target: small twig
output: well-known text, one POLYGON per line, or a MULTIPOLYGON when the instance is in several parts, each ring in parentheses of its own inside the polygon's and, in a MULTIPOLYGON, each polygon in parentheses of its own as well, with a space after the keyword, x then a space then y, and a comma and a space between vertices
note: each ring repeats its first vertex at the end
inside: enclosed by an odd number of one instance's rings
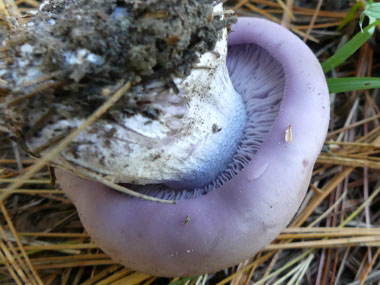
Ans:
POLYGON ((323 0, 319 0, 317 6, 313 15, 311 21, 304 37, 303 40, 305 43, 308 40, 309 36, 314 25, 323 2, 323 0))
POLYGON ((33 281, 31 282, 38 284, 43 284, 42 280, 41 280, 39 275, 31 263, 31 262, 27 253, 18 235, 15 227, 12 222, 7 210, 6 210, 5 206, 1 201, 0 203, 0 207, 4 217, 8 225, 8 226, 12 233, 19 248, 18 248, 21 252, 24 258, 27 268, 30 272, 31 274, 31 278, 35 278, 30 280, 33 281))
POLYGON ((232 10, 226 10, 214 12, 212 15, 215 17, 218 16, 228 15, 232 15, 235 14, 235 11, 231 9, 232 10))
POLYGON ((366 206, 367 205, 380 193, 380 187, 376 189, 362 205, 357 208, 349 217, 345 219, 343 223, 341 223, 339 227, 343 227, 346 225, 362 211, 366 206))
POLYGON ((12 146, 15 156, 17 164, 18 169, 21 174, 24 172, 23 166, 22 163, 20 154, 17 143, 16 143, 13 141, 11 142, 12 146))
MULTIPOLYGON (((281 25, 282 25, 286 28, 289 28, 291 18, 289 13, 284 13, 282 18, 281 25)), ((294 0, 287 0, 286 5, 287 10, 292 11, 294 0)))
POLYGON ((289 6, 288 8, 287 4, 286 6, 282 0, 276 0, 279 5, 280 5, 283 10, 284 10, 285 14, 289 14, 288 15, 292 20, 296 20, 296 19, 291 10, 289 6))
POLYGON ((65 138, 52 150, 46 154, 38 161, 32 166, 30 170, 20 177, 17 181, 6 188, 4 193, 0 194, 0 202, 8 197, 13 193, 11 192, 24 184, 23 180, 26 180, 30 178, 41 169, 50 161, 52 161, 65 147, 71 143, 73 139, 77 136, 85 129, 97 120, 101 116, 110 108, 129 90, 131 86, 131 82, 128 82, 122 87, 101 106, 90 116, 87 119, 87 120, 69 135, 65 138))
POLYGON ((380 248, 378 248, 370 263, 368 265, 364 272, 364 273, 361 278, 360 283, 360 285, 363 285, 365 282, 367 278, 367 277, 371 270, 374 264, 377 259, 377 258, 380 253, 380 248))
POLYGON ((344 192, 334 204, 327 210, 315 220, 309 225, 308 226, 308 227, 312 227, 317 224, 323 219, 329 215, 340 203, 346 196, 347 192, 344 192))
POLYGON ((226 278, 216 284, 217 285, 222 285, 226 284, 235 278, 235 277, 243 272, 250 270, 253 267, 257 266, 257 264, 261 264, 268 260, 272 255, 273 257, 274 252, 269 252, 271 253, 267 253, 261 257, 251 263, 243 268, 230 275, 226 278))
POLYGON ((310 186, 309 184, 311 190, 318 195, 323 194, 323 192, 317 187, 311 183, 310 186))
POLYGON ((272 277, 276 276, 282 272, 289 268, 295 264, 300 261, 307 256, 308 256, 313 253, 313 249, 310 249, 308 250, 287 263, 277 270, 264 278, 255 283, 256 285, 265 284, 265 282, 272 278, 272 277))
POLYGON ((365 247, 371 244, 375 244, 380 247, 380 236, 364 236, 362 237, 344 238, 324 240, 310 241, 295 242, 279 244, 271 244, 264 249, 264 251, 290 249, 298 249, 319 248, 331 248, 351 246, 361 246, 365 247))
POLYGON ((176 200, 166 200, 153 197, 142 194, 134 191, 127 188, 114 183, 106 179, 101 176, 94 173, 88 172, 87 171, 86 175, 107 186, 115 190, 123 193, 133 197, 149 201, 156 202, 171 204, 176 204, 176 200))

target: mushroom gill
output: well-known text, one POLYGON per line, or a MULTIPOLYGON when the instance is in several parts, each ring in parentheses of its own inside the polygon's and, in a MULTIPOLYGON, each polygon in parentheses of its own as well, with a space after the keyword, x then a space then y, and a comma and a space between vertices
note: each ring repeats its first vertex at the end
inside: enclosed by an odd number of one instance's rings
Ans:
MULTIPOLYGON (((244 102, 246 115, 247 118, 245 123, 244 130, 231 161, 228 164, 216 177, 202 187, 178 187, 179 183, 177 181, 177 188, 173 189, 163 184, 140 185, 126 184, 127 187, 144 194, 158 198, 170 200, 191 199, 208 193, 219 188, 228 181, 232 179, 253 159, 255 154, 265 140, 277 116, 284 93, 285 83, 285 75, 281 64, 262 48, 256 44, 229 45, 227 57, 227 73, 222 76, 227 83, 231 79, 233 87, 242 98, 244 102)), ((221 169, 217 162, 212 159, 205 157, 202 167, 207 168, 221 169)), ((223 138, 228 141, 232 138, 227 132, 223 138)), ((215 148, 219 148, 223 151, 220 145, 215 144, 215 148)), ((230 88, 222 91, 233 91, 230 88)), ((228 84, 220 82, 224 86, 228 84)))

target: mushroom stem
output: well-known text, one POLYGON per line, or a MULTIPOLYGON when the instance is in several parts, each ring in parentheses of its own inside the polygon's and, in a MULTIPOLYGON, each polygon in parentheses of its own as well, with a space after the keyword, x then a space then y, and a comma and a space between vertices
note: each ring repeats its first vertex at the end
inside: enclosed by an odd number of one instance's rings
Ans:
POLYGON ((191 188, 202 187, 214 180, 230 163, 240 143, 246 123, 246 112, 243 100, 233 87, 226 67, 227 39, 222 3, 216 5, 213 1, 172 1, 121 4, 117 1, 99 0, 90 5, 85 1, 72 2, 45 1, 34 18, 21 30, 18 45, 9 51, 13 61, 1 75, 9 83, 11 96, 0 107, 7 115, 0 121, 14 121, 10 128, 15 133, 22 133, 22 139, 28 151, 38 156, 49 151, 60 138, 83 123, 93 107, 102 102, 116 85, 113 74, 128 72, 122 79, 141 82, 132 88, 107 115, 96 122, 75 139, 53 162, 85 176, 91 171, 113 183, 152 184, 165 184, 171 188, 191 188), (177 61, 191 62, 191 67, 179 65, 178 71, 162 76, 154 74, 155 70, 171 69, 177 61), (121 52, 128 50, 119 69, 113 67, 115 59, 113 53, 121 52), (105 26, 109 31, 96 29, 86 32, 94 22, 105 26), (155 64, 164 56, 170 58, 173 62, 155 64), (189 11, 200 18, 180 14, 180 9, 189 11), (47 84, 53 88, 40 92, 39 86, 47 84), (20 109, 27 110, 21 112, 22 122, 17 121, 17 114, 20 109), (104 46, 115 46, 115 51, 104 51, 104 46), (141 38, 140 28, 151 34, 141 38), (51 46, 56 47, 59 52, 49 54, 51 46), (155 57, 149 53, 154 47, 158 53, 155 57), (17 105, 24 100, 28 102, 22 108, 17 105), (86 39, 90 33, 94 36, 87 38, 94 44, 87 44, 86 39), (192 54, 187 51, 199 46, 192 54), (92 79, 98 75, 100 83, 92 79), (191 30, 192 24, 200 26, 191 30), (121 47, 116 46, 121 42, 126 45, 121 47), (40 53, 46 49, 46 56, 40 53), (194 57, 200 60, 194 64, 194 57), (100 13, 104 19, 99 21, 100 13), (108 37, 102 41, 103 34, 108 37))
MULTIPOLYGON (((132 182, 136 184, 146 184, 163 183, 173 188, 187 188, 201 187, 213 180, 221 172, 227 167, 236 151, 242 136, 246 120, 246 113, 243 99, 235 90, 230 80, 226 66, 226 31, 224 31, 214 50, 203 55, 188 77, 183 80, 179 78, 175 80, 179 93, 171 92, 164 97, 179 100, 178 105, 161 102, 156 108, 161 110, 155 120, 149 119, 138 114, 124 119, 120 124, 129 128, 117 127, 116 137, 127 139, 112 146, 111 151, 126 155, 117 155, 117 161, 110 162, 109 174, 113 173, 117 182, 132 182)), ((67 159, 72 160, 81 165, 88 167, 97 163, 96 159, 80 161, 68 156, 67 159)), ((106 157, 110 157, 108 149, 102 150, 106 157)), ((99 169, 108 170, 99 165, 99 169)))

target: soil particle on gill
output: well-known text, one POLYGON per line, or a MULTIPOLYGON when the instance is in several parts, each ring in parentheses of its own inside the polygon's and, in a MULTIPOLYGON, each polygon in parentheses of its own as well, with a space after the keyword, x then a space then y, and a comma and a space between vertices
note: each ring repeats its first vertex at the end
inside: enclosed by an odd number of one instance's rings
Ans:
POLYGON ((12 107, 8 104, 8 113, 13 115, 0 121, 11 121, 10 125, 17 125, 17 129, 24 129, 18 122, 13 122, 12 117, 21 110, 24 124, 29 120, 27 112, 31 107, 48 102, 58 112, 62 111, 65 117, 84 117, 89 115, 107 99, 107 95, 115 91, 122 81, 140 82, 120 102, 114 109, 102 118, 115 120, 112 114, 122 111, 124 117, 139 113, 153 120, 159 111, 152 106, 155 100, 154 95, 160 92, 151 92, 145 97, 146 89, 163 89, 173 88, 173 78, 187 76, 198 59, 200 54, 213 49, 218 38, 220 30, 232 22, 233 18, 212 17, 212 11, 215 1, 211 0, 173 0, 169 1, 155 0, 140 1, 136 0, 52 0, 43 2, 38 12, 25 23, 9 32, 6 42, 6 68, 0 72, 0 76, 8 85, 6 102, 12 102, 12 107), (30 100, 21 100, 27 96, 30 100))

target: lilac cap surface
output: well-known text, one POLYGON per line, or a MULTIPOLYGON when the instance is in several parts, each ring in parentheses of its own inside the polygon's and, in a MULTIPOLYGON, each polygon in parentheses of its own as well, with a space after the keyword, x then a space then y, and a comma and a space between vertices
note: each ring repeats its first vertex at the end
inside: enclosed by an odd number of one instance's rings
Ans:
POLYGON ((128 197, 110 189, 103 185, 76 177, 57 169, 57 176, 61 186, 77 207, 83 225, 97 244, 115 260, 131 269, 159 276, 193 276, 209 272, 214 272, 238 263, 253 256, 272 241, 286 226, 293 217, 302 201, 310 180, 312 169, 321 149, 327 132, 329 117, 328 91, 324 75, 318 61, 312 52, 303 42, 290 32, 282 27, 266 20, 250 18, 240 18, 233 28, 228 40, 229 47, 241 45, 255 45, 263 49, 282 66, 285 80, 282 100, 277 117, 264 141, 249 164, 233 178, 218 189, 194 199, 180 200, 174 205, 162 204, 128 197))

